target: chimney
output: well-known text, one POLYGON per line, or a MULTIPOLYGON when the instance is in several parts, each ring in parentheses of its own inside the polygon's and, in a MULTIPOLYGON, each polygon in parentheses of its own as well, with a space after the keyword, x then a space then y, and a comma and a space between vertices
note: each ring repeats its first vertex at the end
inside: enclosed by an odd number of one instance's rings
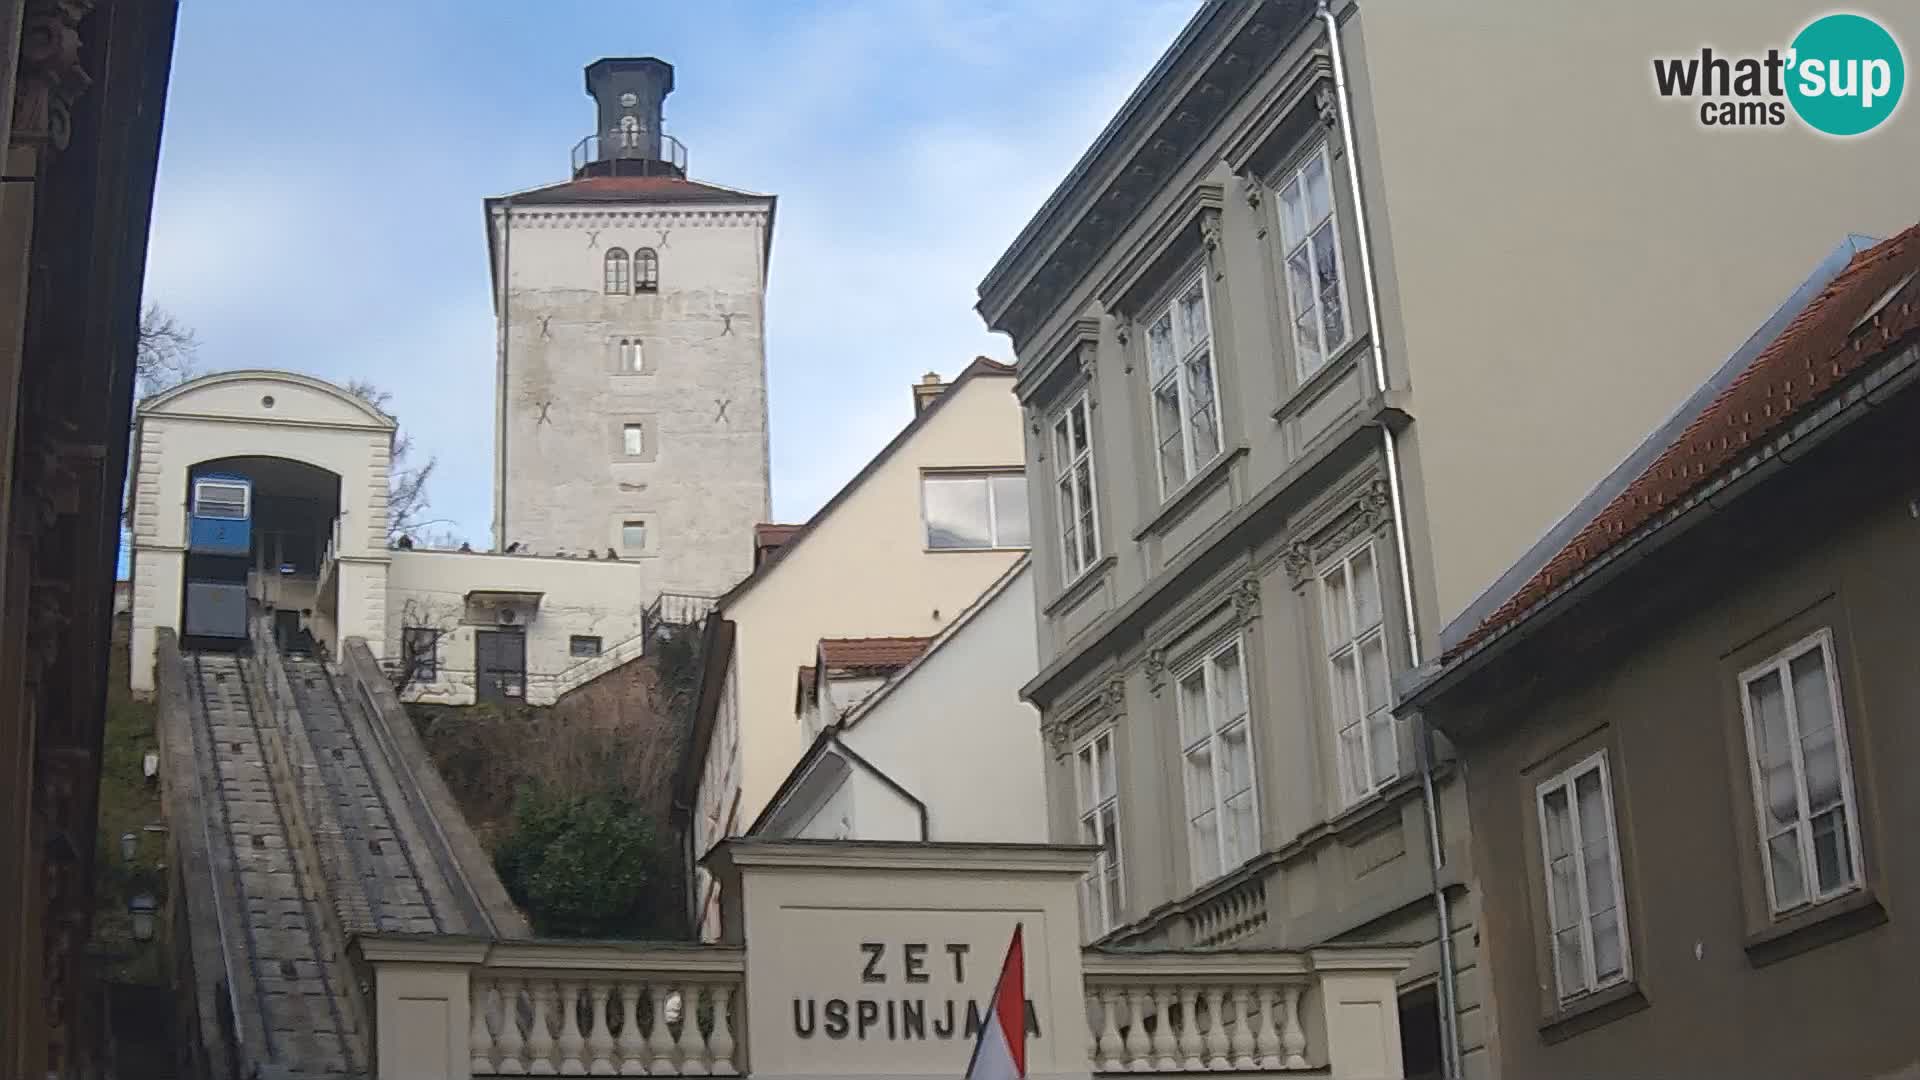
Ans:
MULTIPOLYGON (((663 101, 674 88, 674 67, 655 57, 637 58, 602 58, 585 68, 586 91, 596 101, 597 123, 597 150, 581 171, 604 174, 612 171, 612 162, 625 161, 675 165, 671 157, 663 152, 663 101)), ((642 168, 630 171, 654 171, 642 168)))
POLYGON ((924 410, 947 389, 947 384, 943 383, 937 373, 930 371, 923 376, 919 383, 913 386, 914 408, 916 416, 924 410))

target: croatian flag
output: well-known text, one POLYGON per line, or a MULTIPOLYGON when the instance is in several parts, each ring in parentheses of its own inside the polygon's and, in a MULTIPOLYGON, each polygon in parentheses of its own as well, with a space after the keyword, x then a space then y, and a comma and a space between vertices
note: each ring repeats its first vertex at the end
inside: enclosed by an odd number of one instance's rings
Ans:
POLYGON ((1023 1080, 1026 1076, 1026 1031, 1022 927, 1017 924, 1012 937, 1001 972, 996 983, 989 1011, 982 1024, 975 1049, 965 1076, 967 1080, 1023 1080))

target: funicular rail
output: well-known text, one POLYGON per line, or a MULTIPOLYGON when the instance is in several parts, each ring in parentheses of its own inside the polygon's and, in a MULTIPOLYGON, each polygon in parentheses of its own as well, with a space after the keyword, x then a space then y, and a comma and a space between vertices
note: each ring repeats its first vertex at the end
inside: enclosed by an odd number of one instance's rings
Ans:
POLYGON ((354 704, 341 694, 331 671, 319 660, 286 655, 280 662, 293 697, 291 704, 311 744, 326 793, 348 841, 345 845, 375 930, 386 932, 456 932, 424 883, 421 865, 376 771, 382 763, 357 730, 354 704))
POLYGON ((196 771, 203 798, 217 821, 217 837, 234 886, 231 897, 242 932, 227 945, 242 948, 252 991, 239 1006, 256 1008, 264 1058, 251 1065, 272 1065, 290 1075, 358 1072, 363 1067, 354 1049, 353 1011, 344 1000, 346 973, 323 931, 313 888, 295 855, 288 811, 270 773, 268 740, 257 713, 247 659, 235 655, 194 653, 185 658, 191 667, 196 771))

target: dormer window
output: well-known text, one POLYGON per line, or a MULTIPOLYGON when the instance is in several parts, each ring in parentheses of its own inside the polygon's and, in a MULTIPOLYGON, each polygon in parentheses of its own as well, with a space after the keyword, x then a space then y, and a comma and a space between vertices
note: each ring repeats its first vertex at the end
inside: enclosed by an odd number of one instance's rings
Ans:
POLYGON ((604 290, 607 295, 626 295, 629 289, 630 273, 629 259, 625 250, 621 248, 612 248, 607 251, 604 260, 604 290))
POLYGON ((641 248, 636 251, 634 257, 634 292, 639 293, 651 293, 658 291, 658 256, 652 248, 641 248))

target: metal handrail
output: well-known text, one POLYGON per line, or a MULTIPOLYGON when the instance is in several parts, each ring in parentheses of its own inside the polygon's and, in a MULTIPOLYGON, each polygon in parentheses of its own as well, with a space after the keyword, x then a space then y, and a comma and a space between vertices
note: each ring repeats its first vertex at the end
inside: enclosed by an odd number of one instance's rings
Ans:
POLYGON ((676 138, 663 132, 658 133, 658 152, 654 152, 648 133, 640 131, 624 131, 618 128, 588 135, 575 143, 570 155, 570 165, 575 175, 593 164, 606 165, 608 175, 685 175, 687 166, 686 146, 676 138))

